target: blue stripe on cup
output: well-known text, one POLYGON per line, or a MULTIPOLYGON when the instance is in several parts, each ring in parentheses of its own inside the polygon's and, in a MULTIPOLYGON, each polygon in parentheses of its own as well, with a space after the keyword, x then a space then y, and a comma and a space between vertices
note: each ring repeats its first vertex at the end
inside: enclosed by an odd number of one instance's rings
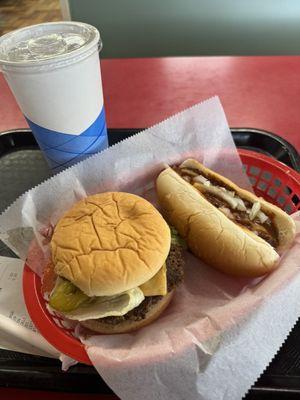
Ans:
POLYGON ((67 167, 83 159, 89 155, 94 154, 108 147, 107 133, 104 108, 102 108, 101 112, 92 125, 79 135, 72 135, 58 132, 39 126, 32 121, 26 118, 29 125, 33 132, 33 133, 51 168, 56 171, 67 167))

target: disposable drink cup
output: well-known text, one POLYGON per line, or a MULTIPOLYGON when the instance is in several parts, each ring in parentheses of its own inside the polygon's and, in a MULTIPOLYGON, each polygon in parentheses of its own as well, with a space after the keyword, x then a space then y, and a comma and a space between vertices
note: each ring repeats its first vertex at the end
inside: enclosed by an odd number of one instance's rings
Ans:
POLYGON ((77 22, 55 22, 31 26, 8 33, 0 38, 0 67, 41 149, 54 173, 73 164, 90 155, 105 149, 108 145, 101 77, 99 55, 102 45, 99 32, 94 26, 77 22))

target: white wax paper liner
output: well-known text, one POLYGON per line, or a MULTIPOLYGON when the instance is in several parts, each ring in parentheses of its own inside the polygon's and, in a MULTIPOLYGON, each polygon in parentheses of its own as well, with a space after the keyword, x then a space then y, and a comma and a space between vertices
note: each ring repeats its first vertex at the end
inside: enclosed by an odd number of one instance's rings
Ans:
MULTIPOLYGON (((209 367, 226 342, 228 328, 238 323, 242 333, 244 325, 239 322, 281 286, 285 287, 298 272, 299 246, 297 242, 294 247, 282 261, 280 268, 269 276, 257 282, 228 277, 206 266, 191 255, 187 257, 186 280, 184 285, 178 289, 174 301, 161 318, 148 327, 130 335, 105 336, 90 338, 101 345, 89 347, 88 352, 95 365, 112 388, 120 397, 133 399, 142 397, 136 387, 143 387, 143 398, 169 398, 168 390, 174 394, 173 398, 200 398, 199 376, 211 375, 209 367), (183 353, 191 354, 187 360, 183 353), (141 373, 141 364, 145 373, 141 373)), ((54 226, 59 218, 73 203, 89 194, 110 190, 122 190, 146 195, 155 205, 156 199, 152 183, 164 163, 178 162, 188 157, 195 157, 211 168, 233 180, 244 188, 249 188, 249 183, 244 173, 229 130, 224 113, 218 98, 212 98, 170 118, 125 141, 70 168, 31 190, 22 196, 0 216, 0 238, 22 258, 26 259, 30 245, 29 265, 40 275, 49 254, 49 246, 44 244, 44 238, 40 233, 50 226, 54 226)), ((282 329, 286 334, 292 326, 287 322, 282 329)), ((213 371, 224 375, 224 366, 213 371)), ((252 375, 256 378, 262 369, 256 369, 252 375)), ((241 349, 237 349, 235 356, 239 358, 241 349)), ((215 381, 211 388, 213 393, 217 386, 215 381)), ((226 379, 234 375, 232 369, 226 379)), ((278 349, 272 346, 273 353, 278 349)), ((245 378, 244 385, 249 384, 245 378)), ((298 298, 292 300, 297 303, 298 298)))
POLYGON ((132 334, 125 335, 82 337, 83 342, 87 345, 88 355, 102 377, 123 400, 133 400, 142 398, 146 400, 163 399, 226 399, 231 400, 240 399, 264 370, 285 339, 290 330, 298 319, 300 302, 299 250, 300 244, 300 212, 293 215, 297 225, 297 236, 293 247, 282 258, 280 267, 267 277, 252 285, 234 281, 230 278, 223 280, 224 276, 198 263, 192 255, 189 260, 185 286, 178 291, 174 302, 164 316, 145 329, 132 334))

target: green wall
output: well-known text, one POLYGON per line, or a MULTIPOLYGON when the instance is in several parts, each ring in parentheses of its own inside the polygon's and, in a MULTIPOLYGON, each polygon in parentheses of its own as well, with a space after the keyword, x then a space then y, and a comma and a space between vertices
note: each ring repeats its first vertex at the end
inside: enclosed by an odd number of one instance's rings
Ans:
POLYGON ((88 22, 96 26, 99 30, 104 43, 102 58, 113 57, 182 56, 189 55, 242 55, 283 54, 300 54, 300 0, 147 0, 69 0, 72 20, 88 22))

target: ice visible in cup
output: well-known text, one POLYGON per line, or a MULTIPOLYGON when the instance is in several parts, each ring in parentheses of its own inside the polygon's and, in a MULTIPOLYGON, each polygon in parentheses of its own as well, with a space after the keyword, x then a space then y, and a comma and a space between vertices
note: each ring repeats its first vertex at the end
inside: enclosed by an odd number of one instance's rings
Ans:
POLYGON ((106 148, 108 144, 104 109, 99 56, 99 50, 102 46, 99 33, 92 25, 74 22, 59 22, 35 25, 8 33, 0 38, 0 67, 31 129, 51 168, 56 172, 73 164, 88 156, 106 148))
POLYGON ((26 60, 41 60, 45 59, 50 58, 59 54, 66 54, 71 52, 83 46, 85 43, 84 37, 80 35, 76 34, 50 34, 52 35, 47 35, 37 38, 28 39, 27 41, 23 41, 19 43, 14 47, 10 49, 7 55, 7 60, 16 62, 26 60))

